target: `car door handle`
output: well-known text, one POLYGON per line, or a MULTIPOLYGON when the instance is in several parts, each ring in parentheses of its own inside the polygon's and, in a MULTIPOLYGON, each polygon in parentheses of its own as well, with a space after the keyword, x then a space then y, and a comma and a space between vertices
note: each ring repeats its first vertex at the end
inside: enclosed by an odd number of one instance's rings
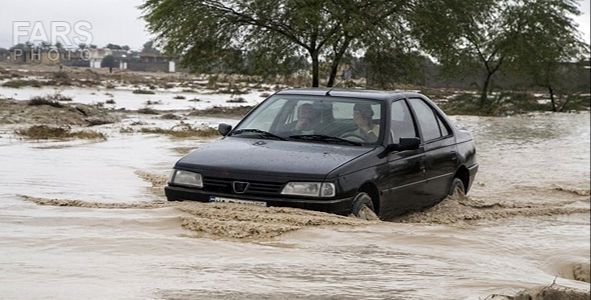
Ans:
POLYGON ((456 152, 451 152, 451 160, 452 160, 454 161, 458 159, 458 156, 456 152))
POLYGON ((423 164, 421 164, 420 169, 423 174, 427 173, 426 172, 426 166, 423 164))

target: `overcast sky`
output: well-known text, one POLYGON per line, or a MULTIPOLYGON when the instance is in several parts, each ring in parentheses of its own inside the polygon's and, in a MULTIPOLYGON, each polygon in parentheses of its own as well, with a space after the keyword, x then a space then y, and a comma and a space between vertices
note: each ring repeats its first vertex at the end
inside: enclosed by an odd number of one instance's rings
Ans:
MULTIPOLYGON (((108 42, 123 45, 128 45, 133 49, 140 49, 143 44, 150 39, 150 35, 145 29, 145 23, 141 18, 142 13, 138 8, 143 0, 79 0, 75 1, 71 0, 26 0, 20 1, 12 0, 0 0, 0 47, 8 48, 14 44, 13 23, 20 21, 30 22, 31 26, 27 28, 26 23, 19 23, 21 32, 31 32, 34 26, 42 29, 36 33, 49 35, 51 31, 51 22, 62 21, 68 22, 74 26, 77 21, 85 21, 91 24, 92 28, 87 31, 84 27, 84 23, 77 23, 82 25, 82 29, 92 34, 92 43, 104 47, 108 42), (40 22, 41 26, 33 22, 40 22)), ((582 16, 576 18, 584 39, 590 43, 590 0, 581 0, 582 16)))

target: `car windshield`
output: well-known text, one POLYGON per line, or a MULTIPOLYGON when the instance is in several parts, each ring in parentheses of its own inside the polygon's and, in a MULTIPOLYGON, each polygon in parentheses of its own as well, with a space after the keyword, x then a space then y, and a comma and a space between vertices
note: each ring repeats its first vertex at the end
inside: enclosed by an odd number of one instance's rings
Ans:
POLYGON ((295 95, 274 95, 258 107, 241 122, 231 134, 232 136, 261 138, 307 142, 355 145, 369 145, 379 143, 383 126, 382 117, 382 103, 374 100, 323 96, 295 95))

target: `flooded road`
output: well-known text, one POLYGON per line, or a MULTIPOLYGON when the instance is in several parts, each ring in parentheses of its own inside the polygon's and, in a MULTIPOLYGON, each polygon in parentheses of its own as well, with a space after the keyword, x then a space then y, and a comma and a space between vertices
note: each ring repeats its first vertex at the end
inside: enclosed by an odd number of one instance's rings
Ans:
POLYGON ((60 95, 71 98, 74 102, 85 104, 95 104, 102 103, 106 108, 118 109, 137 110, 148 106, 154 109, 159 110, 202 109, 214 106, 223 106, 227 107, 247 105, 255 105, 264 100, 268 92, 262 92, 255 90, 240 95, 228 94, 219 94, 215 93, 210 90, 195 90, 189 92, 181 88, 159 89, 153 91, 146 87, 138 88, 141 90, 149 90, 151 94, 137 94, 132 91, 139 89, 132 86, 119 86, 113 89, 97 88, 63 87, 55 87, 49 86, 36 88, 32 87, 10 88, 1 86, 0 80, 0 98, 8 98, 21 101, 29 100, 34 97, 43 97, 55 95, 60 95), (231 103, 239 98, 242 99, 240 103, 231 103))
POLYGON ((483 299, 492 294, 513 294, 520 289, 552 284, 553 280, 562 285, 589 290, 590 231, 589 208, 589 113, 519 116, 508 118, 454 117, 458 124, 472 131, 477 141, 480 170, 468 200, 450 200, 433 209, 392 222, 363 222, 349 218, 298 210, 189 203, 171 205, 162 201, 159 187, 173 163, 185 152, 208 140, 182 140, 154 135, 122 134, 106 125, 101 128, 111 134, 105 142, 31 142, 17 139, 8 125, 0 128, 0 299, 373 299, 483 299))

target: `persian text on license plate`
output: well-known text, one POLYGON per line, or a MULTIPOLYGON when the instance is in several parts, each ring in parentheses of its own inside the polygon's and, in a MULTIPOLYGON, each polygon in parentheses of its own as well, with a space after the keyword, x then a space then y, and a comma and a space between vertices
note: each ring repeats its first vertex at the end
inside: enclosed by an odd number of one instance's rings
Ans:
POLYGON ((223 197, 219 197, 211 196, 209 200, 209 202, 214 202, 231 203, 261 206, 267 206, 267 203, 263 201, 258 201, 246 200, 230 198, 223 197))

